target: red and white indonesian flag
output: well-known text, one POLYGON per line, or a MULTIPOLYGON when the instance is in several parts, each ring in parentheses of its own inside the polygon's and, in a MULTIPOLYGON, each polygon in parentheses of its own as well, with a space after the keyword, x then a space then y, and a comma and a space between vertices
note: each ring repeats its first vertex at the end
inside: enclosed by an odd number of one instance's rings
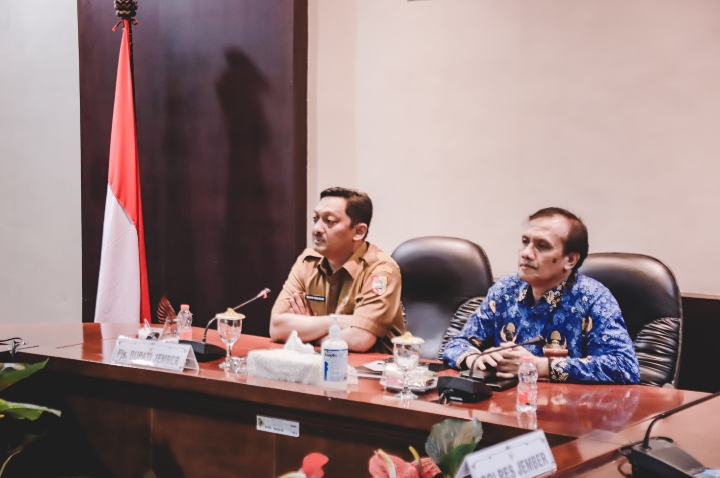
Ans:
POLYGON ((151 320, 145 252, 134 104, 132 73, 130 63, 129 20, 123 20, 123 34, 120 49, 110 147, 108 183, 103 230, 102 249, 95 317, 95 322, 139 323, 144 319, 151 320))

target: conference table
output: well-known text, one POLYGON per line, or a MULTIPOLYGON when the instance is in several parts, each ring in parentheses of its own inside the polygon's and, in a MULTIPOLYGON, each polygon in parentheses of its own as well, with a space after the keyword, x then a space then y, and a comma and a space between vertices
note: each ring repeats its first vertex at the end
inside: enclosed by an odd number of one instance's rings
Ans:
MULTIPOLYGON (((495 393, 490 399, 474 404, 451 402, 448 406, 436 403, 438 393, 430 392, 415 400, 403 401, 383 389, 378 380, 361 379, 345 391, 228 373, 218 368, 219 361, 200 363, 200 369, 176 372, 116 365, 109 362, 119 335, 135 336, 135 324, 75 324, 0 325, 0 337, 21 336, 26 344, 18 353, 19 362, 36 362, 50 358, 44 370, 2 393, 59 409, 64 412, 53 438, 64 445, 63 460, 79 462, 95 476, 140 477, 275 477, 300 468, 304 455, 318 451, 330 457, 324 473, 328 477, 368 477, 368 461, 377 448, 411 461, 410 444, 424 456, 424 443, 433 425, 448 418, 479 419, 484 429, 479 449, 540 428, 545 432, 558 467, 556 476, 618 477, 630 473, 630 467, 617 448, 641 439, 653 416, 706 395, 700 392, 642 386, 586 385, 539 382, 538 387, 538 409, 536 415, 520 414, 515 410, 515 389, 495 393), (299 423, 299 438, 257 430, 257 416, 276 418, 299 423)), ((652 435, 669 436, 707 466, 720 468, 720 400, 711 400, 659 422, 652 435)), ((268 338, 243 335, 233 348, 233 356, 245 356, 251 350, 282 347, 268 338)), ((386 356, 378 354, 350 354, 350 365, 357 366, 386 356)), ((209 331, 208 342, 223 346, 214 330, 209 331)), ((200 340, 203 329, 193 328, 193 339, 200 340)))

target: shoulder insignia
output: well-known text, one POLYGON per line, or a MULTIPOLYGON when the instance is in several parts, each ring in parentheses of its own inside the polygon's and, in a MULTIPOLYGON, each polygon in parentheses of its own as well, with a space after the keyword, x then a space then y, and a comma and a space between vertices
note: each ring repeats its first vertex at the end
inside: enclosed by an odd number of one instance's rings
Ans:
POLYGON ((302 255, 303 259, 303 261, 309 261, 307 260, 317 261, 322 260, 323 256, 311 250, 306 250, 304 254, 302 255))
POLYGON ((371 279, 372 291, 377 295, 382 295, 386 292, 388 283, 388 276, 373 275, 371 279))
POLYGON ((393 273, 393 269, 386 265, 382 264, 375 267, 375 268, 371 273, 376 274, 374 273, 382 272, 386 272, 391 274, 393 273))

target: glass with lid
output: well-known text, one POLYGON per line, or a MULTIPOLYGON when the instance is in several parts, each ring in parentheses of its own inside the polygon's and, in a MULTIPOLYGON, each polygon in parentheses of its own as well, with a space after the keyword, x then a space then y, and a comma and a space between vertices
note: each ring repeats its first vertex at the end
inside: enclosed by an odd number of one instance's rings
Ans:
POLYGON ((403 335, 392 339, 394 347, 394 356, 395 364, 403 375, 403 390, 394 397, 405 400, 412 399, 416 399, 418 396, 411 392, 409 388, 409 378, 411 371, 415 369, 418 365, 420 360, 420 351, 424 340, 418 337, 414 337, 409 331, 403 335))
POLYGON ((227 349, 226 361, 218 365, 220 368, 232 373, 241 373, 240 367, 241 361, 231 357, 233 344, 240 338, 243 320, 246 317, 242 314, 239 314, 232 309, 229 309, 225 312, 216 314, 218 334, 225 345, 227 349))

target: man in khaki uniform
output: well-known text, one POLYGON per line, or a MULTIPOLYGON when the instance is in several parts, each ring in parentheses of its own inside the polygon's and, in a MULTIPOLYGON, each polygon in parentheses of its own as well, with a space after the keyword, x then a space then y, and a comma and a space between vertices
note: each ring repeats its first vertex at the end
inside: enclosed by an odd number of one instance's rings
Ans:
POLYGON ((405 332, 400 300, 401 280, 399 268, 393 259, 365 240, 372 215, 372 202, 366 194, 343 188, 331 188, 322 192, 313 220, 313 249, 307 249, 298 257, 272 309, 270 335, 274 340, 285 341, 295 329, 303 342, 322 342, 334 320, 328 314, 339 314, 338 323, 342 330, 341 338, 347 342, 350 350, 356 352, 374 351, 392 353, 391 338, 405 332))

